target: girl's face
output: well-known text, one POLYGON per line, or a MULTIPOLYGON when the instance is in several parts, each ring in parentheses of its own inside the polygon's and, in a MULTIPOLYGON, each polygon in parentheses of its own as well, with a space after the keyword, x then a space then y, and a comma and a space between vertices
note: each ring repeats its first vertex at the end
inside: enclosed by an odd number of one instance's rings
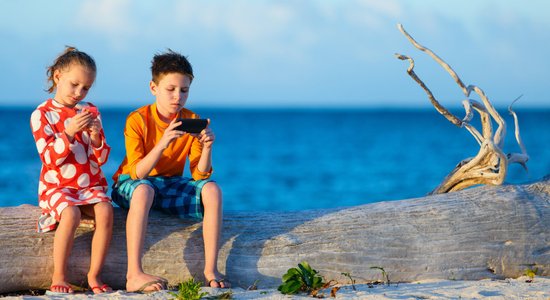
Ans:
POLYGON ((150 83, 150 88, 151 92, 156 98, 158 112, 165 118, 169 120, 173 119, 181 108, 184 106, 188 98, 191 81, 189 76, 178 73, 168 73, 160 77, 158 84, 152 81, 150 83))
POLYGON ((73 63, 68 68, 61 70, 55 70, 54 73, 53 78, 56 85, 56 92, 54 98, 56 102, 68 107, 73 107, 85 98, 95 79, 95 72, 79 64, 73 63))

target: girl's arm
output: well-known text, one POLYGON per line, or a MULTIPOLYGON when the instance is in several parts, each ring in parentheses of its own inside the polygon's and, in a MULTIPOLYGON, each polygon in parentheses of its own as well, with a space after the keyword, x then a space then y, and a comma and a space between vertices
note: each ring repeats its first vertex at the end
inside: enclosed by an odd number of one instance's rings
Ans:
POLYGON ((52 123, 62 122, 56 112, 52 112, 46 116, 46 112, 36 109, 31 116, 31 126, 32 132, 40 158, 43 164, 49 168, 59 167, 63 164, 65 160, 71 152, 71 142, 68 135, 63 132, 54 132, 53 129, 52 123))
POLYGON ((93 154, 96 158, 99 165, 100 166, 104 165, 107 161, 110 153, 111 147, 107 144, 105 136, 104 131, 101 125, 101 120, 98 116, 97 118, 93 120, 89 130, 92 149, 93 154))

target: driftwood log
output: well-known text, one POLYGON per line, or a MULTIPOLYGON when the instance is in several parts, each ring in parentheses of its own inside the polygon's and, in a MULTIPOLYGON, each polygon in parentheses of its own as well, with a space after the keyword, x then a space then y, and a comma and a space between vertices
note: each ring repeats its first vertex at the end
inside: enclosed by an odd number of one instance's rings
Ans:
MULTIPOLYGON (((538 268, 538 275, 550 276, 550 175, 539 182, 523 185, 483 186, 456 192, 406 200, 382 202, 347 208, 293 212, 252 212, 226 213, 219 266, 235 286, 248 286, 258 279, 260 288, 277 287, 287 269, 295 266, 301 261, 307 261, 327 279, 345 283, 349 282, 341 273, 349 273, 358 283, 382 279, 379 270, 369 268, 373 266, 383 267, 393 281, 413 281, 423 279, 445 279, 470 280, 521 276, 525 270, 538 268)), ((35 232, 35 222, 40 210, 36 206, 25 205, 16 207, 0 208, 1 241, 0 254, 0 292, 48 288, 52 269, 52 251, 53 233, 40 234, 35 232)), ((200 224, 157 214, 151 214, 143 262, 146 271, 169 279, 172 285, 194 276, 200 280, 204 261, 200 224)), ((126 267, 125 212, 117 208, 116 213, 113 240, 103 273, 103 279, 117 289, 124 289, 126 267)), ((89 264, 91 229, 78 229, 70 264, 70 281, 85 286, 84 278, 89 264)))
POLYGON ((437 194, 464 189, 475 185, 484 184, 499 185, 504 182, 509 164, 519 163, 527 170, 526 162, 530 160, 520 135, 519 123, 517 115, 512 109, 512 105, 522 96, 516 98, 508 108, 510 114, 514 117, 515 133, 516 140, 522 152, 505 154, 503 150, 506 131, 506 123, 494 107, 482 89, 475 85, 465 85, 453 68, 431 50, 417 42, 410 34, 406 32, 402 25, 398 23, 398 28, 405 37, 418 49, 426 53, 433 59, 450 75, 461 90, 466 99, 462 101, 465 111, 465 117, 460 119, 439 103, 428 87, 414 72, 414 61, 411 57, 400 54, 395 54, 398 59, 410 61, 407 72, 412 79, 416 81, 425 92, 435 109, 454 125, 466 128, 473 136, 480 145, 480 149, 476 156, 462 160, 430 194, 437 194), (480 115, 481 132, 470 122, 473 116, 472 108, 480 115), (473 93, 480 97, 481 102, 469 98, 473 93), (493 133, 492 122, 497 123, 497 127, 493 133))

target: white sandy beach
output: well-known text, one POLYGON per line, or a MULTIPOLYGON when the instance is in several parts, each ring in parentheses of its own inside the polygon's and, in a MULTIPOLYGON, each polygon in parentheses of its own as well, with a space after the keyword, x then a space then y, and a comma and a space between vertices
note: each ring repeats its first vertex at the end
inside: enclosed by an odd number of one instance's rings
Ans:
MULTIPOLYGON (((335 299, 550 299, 550 277, 536 277, 532 283, 526 283, 527 277, 521 277, 516 279, 467 281, 456 281, 442 280, 424 281, 386 285, 377 285, 370 287, 366 284, 357 284, 355 292, 349 284, 342 287, 337 291, 335 299)), ((127 293, 123 291, 117 291, 109 294, 95 295, 88 293, 77 293, 68 297, 40 296, 28 296, 8 297, 4 299, 173 299, 174 297, 167 291, 145 294, 127 293)), ((234 299, 313 299, 305 294, 289 296, 281 294, 275 289, 261 289, 253 291, 248 291, 238 288, 232 290, 234 299)), ((212 296, 226 291, 208 288, 202 288, 212 296)), ((330 299, 330 289, 319 292, 330 299)))

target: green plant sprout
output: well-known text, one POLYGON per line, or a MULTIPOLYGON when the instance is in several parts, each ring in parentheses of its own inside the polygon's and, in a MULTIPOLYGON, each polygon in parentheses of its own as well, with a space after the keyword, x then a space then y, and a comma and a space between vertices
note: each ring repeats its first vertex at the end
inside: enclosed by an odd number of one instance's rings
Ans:
POLYGON ((196 280, 192 277, 186 281, 179 284, 178 291, 177 293, 171 292, 169 293, 173 296, 178 300, 198 300, 209 294, 206 292, 201 292, 201 283, 194 281, 196 280))
POLYGON ((356 291, 356 288, 354 284, 355 284, 356 280, 353 278, 352 277, 350 273, 342 272, 341 275, 343 275, 348 278, 350 279, 352 287, 353 290, 356 291))
POLYGON ((318 274, 318 271, 312 269, 310 265, 305 261, 298 264, 298 268, 290 268, 284 276, 283 274, 282 280, 283 284, 278 287, 279 291, 284 294, 295 294, 299 292, 307 292, 308 294, 319 289, 323 287, 324 283, 323 281, 323 277, 318 274))
POLYGON ((538 272, 538 268, 532 269, 529 268, 525 270, 524 274, 530 278, 529 280, 526 280, 526 282, 530 283, 534 281, 534 279, 538 272))
POLYGON ((216 295, 212 295, 204 298, 205 299, 233 299, 233 292, 230 290, 216 295))
POLYGON ((377 269, 381 271, 384 283, 389 286, 390 285, 390 281, 388 273, 387 273, 383 267, 373 266, 371 266, 370 269, 377 269))

